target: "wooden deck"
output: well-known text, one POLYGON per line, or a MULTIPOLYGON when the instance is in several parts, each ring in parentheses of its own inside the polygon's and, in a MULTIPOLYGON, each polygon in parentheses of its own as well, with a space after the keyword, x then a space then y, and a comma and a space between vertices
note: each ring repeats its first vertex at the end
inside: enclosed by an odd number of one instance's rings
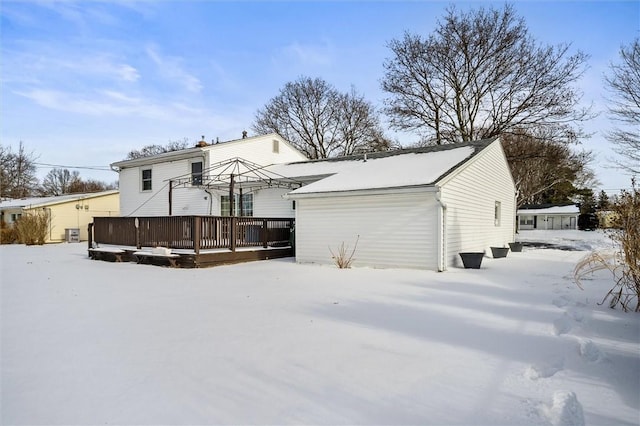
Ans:
POLYGON ((93 223, 89 225, 88 253, 90 258, 98 260, 117 261, 131 261, 188 268, 193 268, 294 256, 293 230, 294 220, 290 218, 222 217, 214 216, 170 216, 166 217, 95 217, 93 223), (172 256, 150 255, 152 248, 161 247, 171 249, 172 256))

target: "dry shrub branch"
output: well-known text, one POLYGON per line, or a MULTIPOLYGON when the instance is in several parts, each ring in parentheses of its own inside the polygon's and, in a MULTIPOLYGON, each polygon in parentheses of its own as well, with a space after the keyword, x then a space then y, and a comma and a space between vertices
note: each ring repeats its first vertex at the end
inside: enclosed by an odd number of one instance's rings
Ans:
POLYGON ((17 232, 20 243, 28 245, 44 245, 49 225, 49 218, 47 214, 43 212, 39 212, 37 213, 25 213, 14 225, 17 232))
POLYGON ((329 246, 329 250, 332 256, 331 257, 334 262, 339 269, 345 269, 351 267, 352 263, 355 259, 353 257, 355 253, 359 239, 359 235, 358 235, 355 243, 353 249, 349 253, 349 246, 342 242, 336 254, 329 246))
POLYGON ((616 244, 618 248, 612 252, 595 252, 582 259, 576 266, 574 270, 574 278, 577 284, 582 288, 581 280, 587 275, 600 270, 609 270, 612 274, 613 286, 604 297, 602 303, 608 302, 611 309, 620 305, 624 311, 640 311, 640 190, 636 185, 635 180, 632 180, 632 189, 628 191, 623 190, 613 205, 614 226, 609 235, 616 244))

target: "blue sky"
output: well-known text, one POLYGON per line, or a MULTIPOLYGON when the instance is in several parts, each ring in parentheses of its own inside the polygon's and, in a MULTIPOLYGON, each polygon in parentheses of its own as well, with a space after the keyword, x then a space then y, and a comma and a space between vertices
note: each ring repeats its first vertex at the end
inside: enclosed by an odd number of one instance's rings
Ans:
MULTIPOLYGON (((428 36, 451 2, 403 1, 250 2, 194 1, 2 1, 1 6, 0 143, 16 147, 19 141, 39 156, 38 162, 57 165, 105 168, 111 163, 123 159, 131 149, 187 138, 194 143, 201 138, 227 140, 240 137, 243 130, 249 130, 257 109, 263 107, 285 84, 301 76, 320 77, 344 91, 353 86, 379 108, 385 95, 380 88, 384 61, 390 54, 386 43, 407 31, 428 36)), ((545 44, 571 43, 572 52, 579 49, 591 55, 589 69, 580 83, 586 104, 593 103, 595 112, 606 110, 602 77, 611 61, 617 60, 620 46, 640 36, 640 2, 582 2, 529 1, 513 3, 517 11, 525 20, 533 37, 545 44)), ((606 166, 612 154, 603 134, 612 126, 604 113, 587 126, 594 135, 582 145, 597 152, 597 163, 593 165, 604 188, 610 190, 629 186, 629 178, 606 166)), ((110 171, 80 169, 81 176, 112 182, 118 175, 110 171)), ((488 5, 502 6, 504 2, 455 2, 461 11, 488 5)), ((402 134, 401 142, 411 143, 414 138, 402 134)), ((43 177, 50 169, 42 165, 38 174, 43 177)))

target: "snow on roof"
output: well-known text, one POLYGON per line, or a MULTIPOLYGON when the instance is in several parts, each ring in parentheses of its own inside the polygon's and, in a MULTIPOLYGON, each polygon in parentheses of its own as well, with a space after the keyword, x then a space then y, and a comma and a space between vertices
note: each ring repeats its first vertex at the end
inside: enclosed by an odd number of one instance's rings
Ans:
POLYGON ((521 215, 530 215, 561 214, 568 214, 566 215, 577 214, 581 213, 578 207, 574 205, 568 205, 566 206, 555 206, 546 208, 536 209, 520 209, 516 212, 521 215))
POLYGON ((362 158, 358 161, 354 160, 323 165, 309 163, 291 166, 303 168, 307 166, 306 172, 318 174, 322 170, 327 172, 333 168, 335 174, 295 190, 290 194, 303 194, 390 188, 433 184, 449 171, 472 156, 477 151, 472 145, 442 150, 422 152, 413 150, 395 155, 370 158, 364 162, 362 158))
POLYGON ((352 157, 347 160, 339 161, 312 160, 308 161, 284 164, 278 164, 270 165, 264 169, 270 172, 290 178, 299 178, 325 176, 332 175, 346 170, 352 167, 357 163, 362 161, 362 156, 358 157, 352 157))
POLYGON ((118 190, 109 190, 95 193, 84 193, 68 194, 59 196, 41 197, 36 197, 17 199, 4 200, 0 202, 0 209, 31 207, 55 204, 59 203, 101 196, 114 194, 118 193, 118 190))

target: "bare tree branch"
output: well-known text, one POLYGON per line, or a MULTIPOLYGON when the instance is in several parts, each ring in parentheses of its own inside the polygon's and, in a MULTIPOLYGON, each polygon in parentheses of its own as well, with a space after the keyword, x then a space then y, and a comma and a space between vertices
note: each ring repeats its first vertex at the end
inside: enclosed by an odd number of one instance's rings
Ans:
POLYGON ((292 143, 309 158, 313 159, 349 155, 357 152, 388 149, 392 144, 383 134, 378 115, 374 107, 352 88, 349 93, 341 93, 327 82, 319 78, 302 77, 295 81, 287 83, 277 96, 272 99, 261 109, 257 111, 252 129, 257 133, 276 132, 292 143))
POLYGON ((459 12, 452 6, 433 34, 425 38, 405 32, 403 40, 393 40, 388 44, 393 56, 384 63, 385 73, 381 88, 390 95, 385 101, 385 110, 391 118, 391 127, 400 130, 418 131, 426 140, 436 144, 451 143, 492 137, 519 129, 547 129, 553 140, 566 141, 567 134, 582 135, 579 123, 593 117, 589 109, 578 108, 581 93, 574 85, 584 72, 588 56, 580 52, 569 54, 569 45, 547 46, 539 45, 530 35, 523 19, 517 16, 512 6, 507 5, 500 10, 482 8, 468 13, 459 12))
POLYGON ((610 65, 611 74, 604 77, 605 81, 612 96, 609 107, 609 116, 620 125, 607 134, 607 138, 614 146, 614 151, 622 158, 615 162, 617 166, 626 171, 635 174, 640 173, 640 38, 636 40, 628 46, 623 46, 620 51, 620 63, 610 65))

